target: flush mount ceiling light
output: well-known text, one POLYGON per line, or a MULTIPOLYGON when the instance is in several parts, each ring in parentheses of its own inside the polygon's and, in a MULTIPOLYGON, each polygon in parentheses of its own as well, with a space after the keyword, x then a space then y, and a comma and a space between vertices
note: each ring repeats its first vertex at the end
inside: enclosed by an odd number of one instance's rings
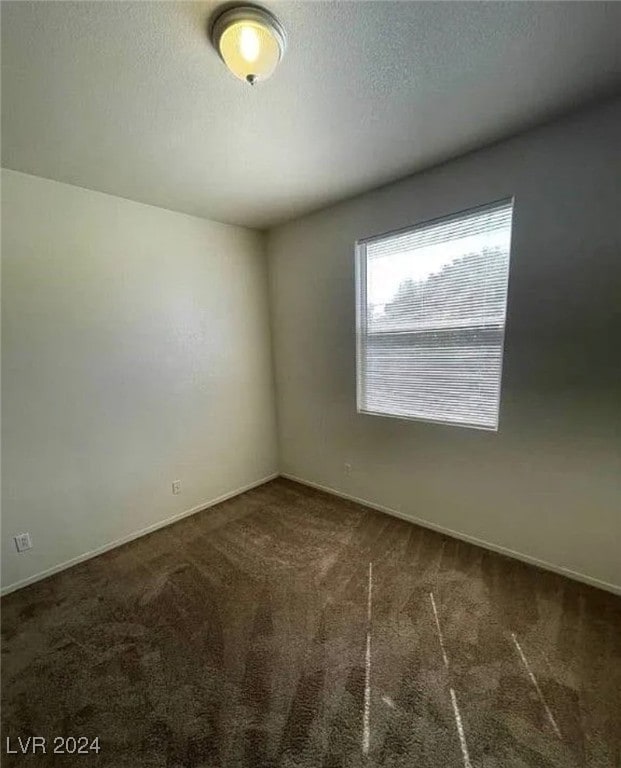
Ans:
POLYGON ((229 69, 236 77, 253 85, 270 77, 284 54, 286 43, 284 30, 278 20, 266 10, 255 6, 237 6, 223 11, 213 22, 211 34, 212 43, 229 69))

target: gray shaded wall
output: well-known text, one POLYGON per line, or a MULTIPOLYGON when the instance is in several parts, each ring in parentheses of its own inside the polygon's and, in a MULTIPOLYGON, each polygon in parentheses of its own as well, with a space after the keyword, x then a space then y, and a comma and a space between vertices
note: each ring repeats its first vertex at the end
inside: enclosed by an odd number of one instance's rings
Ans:
POLYGON ((10 589, 151 529, 278 473, 266 262, 263 237, 258 233, 7 170, 2 170, 2 587, 10 589), (32 533, 34 549, 17 555, 12 536, 25 532, 32 533), (171 482, 181 480, 181 495, 172 495, 171 482))
POLYGON ((268 241, 281 463, 281 472, 393 510, 400 514, 568 571, 604 586, 621 589, 621 191, 621 101, 615 101, 555 123, 272 230, 268 241), (512 195, 516 196, 500 427, 495 433, 356 414, 354 240, 512 195))

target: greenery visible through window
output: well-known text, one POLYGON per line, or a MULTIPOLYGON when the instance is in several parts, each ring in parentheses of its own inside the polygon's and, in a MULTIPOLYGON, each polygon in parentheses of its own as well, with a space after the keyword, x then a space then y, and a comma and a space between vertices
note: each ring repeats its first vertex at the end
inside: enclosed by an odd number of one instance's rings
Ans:
POLYGON ((423 224, 408 230, 360 241, 357 246, 357 346, 358 410, 363 412, 494 429, 498 427, 513 201, 508 200, 423 224))

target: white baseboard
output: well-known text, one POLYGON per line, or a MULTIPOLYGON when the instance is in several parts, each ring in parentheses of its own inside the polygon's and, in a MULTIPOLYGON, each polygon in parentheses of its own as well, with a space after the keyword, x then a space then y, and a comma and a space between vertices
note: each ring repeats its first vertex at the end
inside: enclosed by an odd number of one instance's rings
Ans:
POLYGON ((539 559, 477 538, 401 512, 337 490, 333 488, 286 473, 281 473, 282 477, 293 481, 357 503, 361 505, 390 515, 415 524, 492 551, 567 577, 600 589, 605 590, 621 596, 621 586, 609 583, 593 577, 539 559))
POLYGON ((265 477, 206 502, 200 504, 132 533, 45 570, 2 588, 0 594, 3 596, 115 548, 218 504, 268 482, 280 476, 299 483, 357 503, 361 505, 484 548, 607 591, 621 596, 621 587, 581 573, 539 559, 436 524, 411 515, 407 515, 391 508, 342 492, 330 487, 286 473, 274 473, 265 477))
POLYGON ((95 549, 84 553, 45 570, 2 588, 0 594, 3 596, 43 579, 68 568, 130 542, 145 535, 172 524, 184 518, 200 512, 277 478, 280 473, 274 473, 265 477, 213 499, 200 504, 120 538, 95 549))

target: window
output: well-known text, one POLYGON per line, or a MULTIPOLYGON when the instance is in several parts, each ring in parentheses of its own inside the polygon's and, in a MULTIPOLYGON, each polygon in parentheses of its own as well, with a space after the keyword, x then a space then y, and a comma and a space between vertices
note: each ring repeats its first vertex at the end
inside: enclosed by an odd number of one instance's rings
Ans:
POLYGON ((498 425, 513 203, 510 199, 399 231, 357 242, 357 399, 359 412, 498 430, 498 425))

